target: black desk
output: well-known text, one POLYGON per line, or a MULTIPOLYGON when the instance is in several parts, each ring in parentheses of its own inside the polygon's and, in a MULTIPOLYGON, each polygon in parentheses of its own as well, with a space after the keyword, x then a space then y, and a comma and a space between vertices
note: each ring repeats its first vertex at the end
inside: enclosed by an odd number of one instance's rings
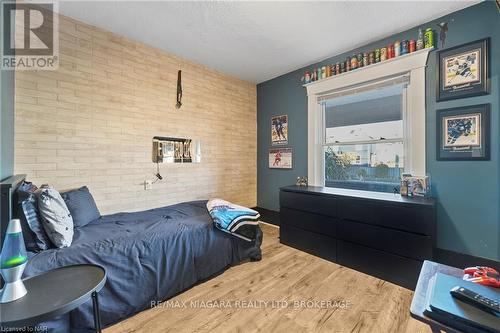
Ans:
POLYGON ((426 306, 426 297, 428 288, 429 280, 439 272, 445 274, 462 278, 463 274, 463 270, 453 267, 425 260, 424 262, 418 279, 410 309, 410 313, 412 317, 429 325, 434 333, 443 330, 447 332, 460 332, 455 329, 451 328, 436 321, 424 315, 424 313, 426 306))
POLYGON ((99 307, 97 293, 101 290, 105 283, 106 279, 106 275, 105 271, 102 267, 94 265, 73 265, 56 269, 34 276, 24 279, 24 283, 28 292, 24 297, 9 303, 0 304, 0 318, 1 326, 6 327, 19 327, 32 326, 41 322, 66 313, 78 307, 92 298, 94 314, 94 324, 97 332, 101 332, 100 323, 99 307))

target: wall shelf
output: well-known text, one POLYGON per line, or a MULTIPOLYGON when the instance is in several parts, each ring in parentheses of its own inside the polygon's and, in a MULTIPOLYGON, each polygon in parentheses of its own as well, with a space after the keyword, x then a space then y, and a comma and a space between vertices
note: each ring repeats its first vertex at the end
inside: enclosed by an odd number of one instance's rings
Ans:
POLYGON ((345 78, 350 76, 354 74, 365 73, 363 72, 368 71, 393 63, 408 62, 408 60, 412 59, 419 56, 421 57, 424 56, 427 60, 428 53, 434 49, 434 47, 430 47, 400 56, 382 61, 363 67, 355 69, 350 71, 335 75, 312 82, 303 85, 303 87, 308 87, 333 80, 341 78, 345 78))

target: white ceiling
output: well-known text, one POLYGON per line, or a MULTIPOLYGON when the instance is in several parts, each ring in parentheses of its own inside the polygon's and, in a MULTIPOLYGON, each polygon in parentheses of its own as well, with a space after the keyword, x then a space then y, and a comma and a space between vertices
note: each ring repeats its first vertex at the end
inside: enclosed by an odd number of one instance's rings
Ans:
POLYGON ((215 69, 238 78, 257 83, 261 82, 399 32, 481 1, 471 0, 467 1, 370 1, 366 2, 350 1, 320 2, 313 1, 303 2, 255 2, 131 1, 63 1, 59 3, 61 13, 79 20, 161 49, 215 69))

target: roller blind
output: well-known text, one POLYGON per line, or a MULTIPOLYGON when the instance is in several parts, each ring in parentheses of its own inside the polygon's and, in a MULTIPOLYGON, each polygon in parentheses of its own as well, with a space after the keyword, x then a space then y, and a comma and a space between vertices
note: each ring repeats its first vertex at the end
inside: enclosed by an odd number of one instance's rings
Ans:
POLYGON ((350 144, 402 140, 404 135, 403 116, 405 87, 408 81, 408 76, 399 76, 348 89, 328 94, 328 98, 323 100, 324 122, 324 141, 325 145, 334 144, 350 144))
POLYGON ((407 86, 410 80, 409 73, 397 76, 371 81, 364 82, 364 83, 333 90, 318 96, 317 100, 318 102, 329 106, 340 105, 348 103, 352 103, 355 95, 363 94, 373 94, 375 99, 378 90, 387 90, 387 88, 394 87, 396 91, 407 86))

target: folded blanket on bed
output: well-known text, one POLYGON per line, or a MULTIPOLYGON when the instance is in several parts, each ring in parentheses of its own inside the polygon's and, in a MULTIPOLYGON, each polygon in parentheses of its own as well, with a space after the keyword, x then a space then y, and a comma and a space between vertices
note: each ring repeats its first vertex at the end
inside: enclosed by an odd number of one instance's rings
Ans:
POLYGON ((258 226, 260 215, 257 211, 241 206, 229 202, 221 199, 212 199, 207 202, 207 208, 212 219, 216 227, 222 231, 227 232, 233 235, 248 241, 254 241, 256 234, 256 226, 258 226))

